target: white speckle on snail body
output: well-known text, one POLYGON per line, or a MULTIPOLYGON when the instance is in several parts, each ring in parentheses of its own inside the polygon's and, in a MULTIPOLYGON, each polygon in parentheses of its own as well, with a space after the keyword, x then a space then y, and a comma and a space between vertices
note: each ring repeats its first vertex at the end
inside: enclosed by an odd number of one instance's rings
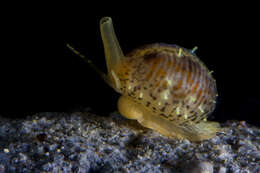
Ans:
POLYGON ((199 109, 202 113, 204 113, 204 110, 200 104, 199 109))
POLYGON ((166 90, 165 90, 161 93, 161 97, 165 100, 168 100, 170 92, 167 88, 166 90))
POLYGON ((176 112, 177 115, 181 114, 180 113, 180 107, 177 107, 176 112))
POLYGON ((171 88, 172 84, 172 80, 168 79, 168 76, 166 80, 168 84, 168 86, 170 86, 171 88))
POLYGON ((183 52, 182 48, 179 48, 178 57, 181 57, 182 55, 182 50, 183 52))

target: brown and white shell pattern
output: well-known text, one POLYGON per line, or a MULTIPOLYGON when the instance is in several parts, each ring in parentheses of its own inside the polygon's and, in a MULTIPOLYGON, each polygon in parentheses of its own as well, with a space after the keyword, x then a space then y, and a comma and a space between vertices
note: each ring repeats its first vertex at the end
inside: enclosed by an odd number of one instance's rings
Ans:
POLYGON ((216 97, 217 96, 216 83, 208 69, 193 52, 175 45, 161 44, 156 43, 138 48, 129 53, 118 69, 117 73, 121 86, 119 92, 123 95, 130 96, 136 103, 141 104, 148 110, 151 111, 161 117, 179 125, 186 125, 191 122, 198 123, 203 120, 214 110, 216 97))

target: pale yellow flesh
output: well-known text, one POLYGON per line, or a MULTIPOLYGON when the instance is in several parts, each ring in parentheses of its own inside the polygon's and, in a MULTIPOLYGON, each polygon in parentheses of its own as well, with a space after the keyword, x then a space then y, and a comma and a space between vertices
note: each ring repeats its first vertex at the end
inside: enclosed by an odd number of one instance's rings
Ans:
POLYGON ((202 122, 198 124, 191 124, 187 127, 178 126, 172 122, 158 116, 148 111, 139 104, 135 103, 130 97, 125 96, 121 96, 118 102, 118 108, 120 113, 127 118, 131 119, 135 119, 141 124, 146 127, 157 131, 163 135, 169 137, 171 137, 179 139, 187 139, 193 141, 199 141, 211 138, 211 137, 215 136, 217 131, 219 130, 218 123, 214 122, 202 122))
POLYGON ((105 55, 108 71, 108 73, 111 73, 111 70, 115 68, 115 66, 119 64, 124 57, 123 53, 121 49, 114 31, 112 20, 110 17, 103 17, 100 21, 100 29, 104 47, 105 55))

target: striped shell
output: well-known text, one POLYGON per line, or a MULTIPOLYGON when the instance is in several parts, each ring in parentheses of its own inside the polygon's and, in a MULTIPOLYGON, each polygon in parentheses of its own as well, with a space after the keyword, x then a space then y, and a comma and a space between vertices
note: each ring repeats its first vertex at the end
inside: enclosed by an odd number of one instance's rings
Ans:
POLYGON ((123 61, 117 74, 122 86, 119 92, 124 95, 129 96, 137 103, 142 105, 158 116, 179 125, 185 125, 191 122, 198 123, 203 120, 214 110, 216 97, 217 93, 216 88, 216 83, 206 66, 200 61, 198 57, 189 50, 174 45, 160 44, 151 44, 135 50, 126 56, 125 62, 123 61))

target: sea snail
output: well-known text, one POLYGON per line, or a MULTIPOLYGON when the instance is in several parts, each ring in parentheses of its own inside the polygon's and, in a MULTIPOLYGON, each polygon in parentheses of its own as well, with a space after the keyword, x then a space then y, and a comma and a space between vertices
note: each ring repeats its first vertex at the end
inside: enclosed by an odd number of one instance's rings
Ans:
MULTIPOLYGON (((136 119, 142 125, 148 128, 153 129, 166 136, 181 139, 187 139, 193 141, 199 141, 213 137, 219 129, 219 124, 216 122, 209 122, 205 118, 214 110, 217 96, 216 83, 208 69, 194 53, 193 50, 189 50, 176 45, 172 45, 159 43, 147 45, 136 49, 125 56, 120 47, 113 28, 112 19, 108 17, 103 17, 100 22, 100 27, 103 43, 108 73, 107 75, 99 71, 106 82, 114 89, 122 95, 118 101, 118 108, 120 113, 125 117, 131 119, 136 119)), ((75 53, 80 54, 71 47, 75 53)), ((88 59, 87 61, 96 68, 88 59)))

